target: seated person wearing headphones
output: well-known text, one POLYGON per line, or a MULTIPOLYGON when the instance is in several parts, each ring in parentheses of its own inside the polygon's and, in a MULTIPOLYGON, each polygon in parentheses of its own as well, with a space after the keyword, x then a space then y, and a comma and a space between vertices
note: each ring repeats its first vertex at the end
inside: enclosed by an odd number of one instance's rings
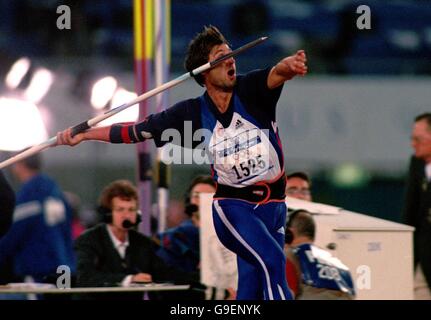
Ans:
POLYGON ((339 299, 341 300, 354 299, 355 294, 353 282, 349 269, 338 259, 332 256, 331 253, 314 245, 315 233, 316 228, 314 220, 311 214, 304 210, 296 210, 289 215, 285 234, 286 271, 286 275, 289 287, 293 292, 295 299, 302 300, 328 300, 339 299))
POLYGON ((184 271, 190 272, 195 271, 199 271, 200 257, 200 239, 199 230, 200 222, 199 207, 200 193, 215 193, 215 183, 211 176, 200 175, 193 179, 193 180, 188 188, 185 199, 185 214, 189 217, 177 226, 166 230, 157 235, 157 241, 161 247, 157 251, 157 255, 165 261, 168 265, 172 265, 184 271))
MULTIPOLYGON (((104 218, 104 222, 86 231, 76 239, 74 247, 77 255, 77 285, 83 287, 126 286, 133 282, 156 282, 197 283, 199 279, 198 273, 185 273, 167 266, 156 254, 153 242, 147 237, 133 229, 141 221, 138 209, 138 196, 136 188, 128 180, 117 180, 108 185, 102 192, 100 199, 100 208, 104 218)), ((86 298, 133 299, 142 299, 142 292, 125 293, 89 294, 86 298)))

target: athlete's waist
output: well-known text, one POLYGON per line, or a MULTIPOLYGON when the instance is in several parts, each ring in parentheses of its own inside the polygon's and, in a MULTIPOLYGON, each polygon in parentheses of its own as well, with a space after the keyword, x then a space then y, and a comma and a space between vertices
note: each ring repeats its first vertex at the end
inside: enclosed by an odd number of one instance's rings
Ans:
POLYGON ((285 175, 283 174, 279 179, 274 182, 266 182, 264 181, 258 182, 252 185, 240 188, 222 184, 217 184, 216 194, 215 192, 214 198, 229 198, 240 199, 255 203, 263 203, 267 202, 271 200, 281 200, 285 199, 285 175))

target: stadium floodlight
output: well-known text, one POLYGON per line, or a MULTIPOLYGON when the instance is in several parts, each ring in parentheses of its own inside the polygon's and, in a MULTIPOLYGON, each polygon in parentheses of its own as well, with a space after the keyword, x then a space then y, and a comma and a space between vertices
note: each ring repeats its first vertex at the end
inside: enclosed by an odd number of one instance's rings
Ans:
POLYGON ((31 63, 29 58, 23 57, 18 60, 14 63, 9 71, 6 76, 5 81, 5 85, 10 89, 16 89, 19 85, 29 70, 31 63))
POLYGON ((92 88, 91 97, 90 101, 93 107, 97 110, 104 109, 112 98, 117 88, 117 81, 113 76, 108 76, 102 78, 95 82, 92 88))
POLYGON ((26 89, 24 95, 27 100, 35 104, 39 103, 42 99, 48 92, 53 82, 54 77, 53 73, 49 70, 45 68, 38 68, 34 73, 29 85, 26 89))
MULTIPOLYGON (((105 125, 110 125, 115 123, 126 122, 136 122, 138 118, 139 114, 139 104, 135 104, 126 110, 111 117, 101 122, 100 125, 104 126, 105 125)), ((111 110, 116 106, 124 104, 137 98, 137 94, 120 87, 116 90, 111 103, 111 110)))
POLYGON ((0 97, 0 150, 9 151, 17 151, 42 142, 47 139, 48 135, 41 115, 36 105, 28 101, 21 100, 3 97, 0 97))

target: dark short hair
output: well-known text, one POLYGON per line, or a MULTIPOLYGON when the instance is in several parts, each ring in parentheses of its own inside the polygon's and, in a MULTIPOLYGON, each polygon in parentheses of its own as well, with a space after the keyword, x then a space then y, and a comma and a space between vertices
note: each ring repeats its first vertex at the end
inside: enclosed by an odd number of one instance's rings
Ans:
POLYGON ((216 185, 216 184, 212 177, 208 175, 198 175, 193 179, 187 189, 187 190, 185 194, 185 204, 188 204, 190 201, 191 194, 190 194, 193 188, 198 184, 206 184, 214 187, 215 189, 216 185))
POLYGON ((194 178, 190 184, 185 195, 184 201, 185 207, 185 213, 190 217, 198 210, 197 206, 191 204, 191 192, 196 185, 201 184, 206 184, 216 188, 216 184, 212 177, 208 175, 199 175, 194 178))
POLYGON ((99 205, 105 208, 112 209, 112 198, 118 197, 124 200, 134 200, 138 201, 138 193, 136 188, 130 181, 126 180, 117 180, 112 182, 104 188, 101 194, 99 201, 99 205))
MULTIPOLYGON (((214 46, 224 44, 229 44, 225 38, 216 26, 209 25, 204 27, 203 31, 197 34, 191 41, 188 46, 188 48, 184 63, 185 69, 190 72, 196 68, 201 66, 208 62, 208 57, 211 50, 214 46)), ((200 74, 194 77, 197 83, 202 87, 204 83, 204 77, 200 74)))
POLYGON ((312 216, 308 211, 300 209, 301 210, 296 210, 290 213, 288 221, 286 227, 289 228, 294 228, 296 231, 298 236, 305 236, 309 238, 314 242, 315 237, 316 227, 315 222, 312 216))
POLYGON ((28 157, 24 159, 19 161, 19 162, 29 169, 36 171, 37 171, 41 170, 42 164, 41 155, 39 154, 35 154, 33 155, 28 157))
POLYGON ((187 190, 187 195, 190 196, 190 194, 193 188, 198 184, 206 184, 214 187, 215 189, 216 185, 216 184, 212 177, 208 175, 199 175, 194 178, 190 184, 187 190))
POLYGON ((431 130, 431 113, 424 113, 419 115, 415 118, 415 122, 416 122, 420 121, 425 120, 427 124, 429 129, 431 130))
POLYGON ((306 181, 311 185, 311 180, 308 174, 302 171, 297 171, 286 175, 286 179, 288 180, 292 178, 299 178, 306 181))

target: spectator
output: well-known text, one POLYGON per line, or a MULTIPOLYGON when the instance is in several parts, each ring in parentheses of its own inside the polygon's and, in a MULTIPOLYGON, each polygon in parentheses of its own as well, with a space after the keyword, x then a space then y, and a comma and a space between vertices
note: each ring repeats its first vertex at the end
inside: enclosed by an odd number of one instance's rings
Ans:
POLYGON ((41 160, 38 154, 18 162, 12 168, 12 172, 23 184, 16 197, 16 206, 13 217, 13 223, 9 231, 0 241, 0 266, 12 261, 14 275, 18 281, 50 282, 53 278, 57 279, 57 268, 61 265, 66 265, 70 267, 72 274, 75 270, 75 258, 73 253, 71 233, 71 213, 69 205, 56 182, 46 175, 41 173, 41 160))
MULTIPOLYGON (((155 253, 155 245, 149 238, 133 229, 140 223, 140 214, 138 210, 138 194, 136 189, 128 180, 118 180, 109 184, 102 192, 100 199, 100 210, 103 215, 104 222, 84 232, 75 242, 75 248, 78 260, 77 269, 77 282, 79 286, 88 287, 119 286, 128 286, 132 283, 164 282, 189 283, 199 286, 204 293, 205 289, 198 284, 199 278, 198 273, 186 273, 168 266, 155 253)), ((142 293, 133 293, 123 294, 112 293, 83 296, 87 298, 108 299, 123 299, 142 300, 142 293)), ((156 298, 158 294, 153 294, 151 298, 156 298)), ((201 293, 200 299, 204 298, 201 293)))
POLYGON ((316 228, 313 217, 306 210, 299 210, 291 212, 286 227, 285 240, 286 244, 285 249, 287 259, 286 270, 286 274, 289 286, 298 300, 312 300, 353 299, 355 294, 352 278, 349 269, 330 253, 314 245, 315 233, 316 228))
POLYGON ((308 201, 312 201, 311 189, 311 180, 305 172, 298 171, 287 175, 286 178, 286 195, 295 198, 308 201))
POLYGON ((415 227, 414 237, 415 295, 415 299, 431 299, 431 252, 430 248, 431 240, 431 113, 425 113, 416 117, 412 131, 411 142, 414 153, 410 160, 403 216, 403 222, 414 227, 415 227))
POLYGON ((187 191, 185 202, 185 212, 188 218, 176 227, 167 230, 157 236, 161 247, 157 251, 158 256, 164 260, 168 264, 176 267, 184 271, 198 271, 200 259, 200 253, 199 222, 200 218, 199 211, 199 193, 215 193, 215 181, 209 176, 197 176, 190 185, 187 191))

